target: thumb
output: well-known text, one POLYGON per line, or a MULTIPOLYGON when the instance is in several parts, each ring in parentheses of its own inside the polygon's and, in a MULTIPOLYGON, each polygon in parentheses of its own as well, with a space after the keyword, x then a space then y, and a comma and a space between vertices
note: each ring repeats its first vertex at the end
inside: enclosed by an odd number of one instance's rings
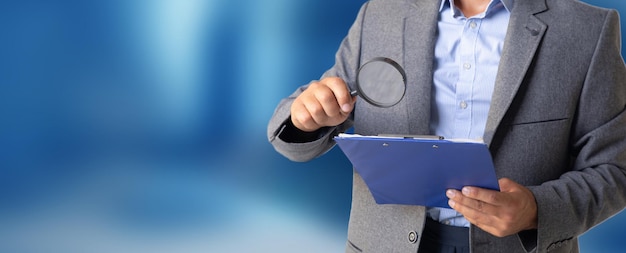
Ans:
POLYGON ((516 191, 517 187, 518 188, 519 184, 518 184, 512 180, 507 178, 502 178, 498 180, 498 181, 501 193, 502 192, 509 192, 516 191))
POLYGON ((358 96, 353 96, 350 101, 349 103, 342 104, 341 107, 342 114, 346 115, 351 113, 354 108, 356 101, 356 100, 358 96))

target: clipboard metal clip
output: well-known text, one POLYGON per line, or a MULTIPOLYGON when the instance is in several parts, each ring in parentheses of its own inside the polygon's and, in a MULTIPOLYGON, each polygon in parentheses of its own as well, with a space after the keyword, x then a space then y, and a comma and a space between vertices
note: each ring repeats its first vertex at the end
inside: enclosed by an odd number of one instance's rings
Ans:
POLYGON ((412 135, 394 134, 380 134, 377 136, 382 137, 389 137, 400 138, 409 139, 428 140, 444 140, 444 138, 443 136, 431 135, 412 135))

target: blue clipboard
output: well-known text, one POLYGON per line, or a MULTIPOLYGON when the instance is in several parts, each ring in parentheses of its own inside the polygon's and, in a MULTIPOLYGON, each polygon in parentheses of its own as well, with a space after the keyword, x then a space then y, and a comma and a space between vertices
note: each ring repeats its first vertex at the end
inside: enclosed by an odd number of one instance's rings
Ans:
POLYGON ((490 153, 486 144, 474 142, 464 142, 430 138, 367 136, 341 134, 334 138, 338 145, 353 165, 356 172, 360 174, 378 204, 391 204, 418 205, 449 208, 448 199, 444 194, 447 189, 460 189, 465 186, 475 186, 495 190, 499 190, 498 182, 490 153))

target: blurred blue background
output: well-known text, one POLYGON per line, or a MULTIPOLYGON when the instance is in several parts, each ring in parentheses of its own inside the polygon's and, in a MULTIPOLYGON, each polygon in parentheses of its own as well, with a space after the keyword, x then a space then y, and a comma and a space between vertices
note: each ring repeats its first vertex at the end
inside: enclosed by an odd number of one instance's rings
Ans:
MULTIPOLYGON (((0 252, 293 252, 343 252, 350 205, 351 165, 337 148, 311 163, 294 163, 278 155, 266 140, 266 125, 277 103, 299 86, 319 77, 323 71, 332 66, 335 51, 364 1, 298 0, 223 0, 49 1, 25 0, 0 3, 0 252)), ((622 213, 583 236, 581 242, 582 252, 619 252, 621 235, 626 234, 626 214, 622 213)), ((626 2, 612 0, 587 0, 594 4, 626 12, 626 2)))

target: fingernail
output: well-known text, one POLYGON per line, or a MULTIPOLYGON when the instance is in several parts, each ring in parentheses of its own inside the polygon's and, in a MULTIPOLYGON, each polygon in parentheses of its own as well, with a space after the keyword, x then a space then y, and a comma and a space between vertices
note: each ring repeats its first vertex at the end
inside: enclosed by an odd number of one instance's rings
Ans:
POLYGON ((344 112, 350 112, 352 110, 352 106, 349 104, 344 104, 341 106, 341 110, 344 112))
POLYGON ((451 200, 449 200, 448 203, 449 206, 453 208, 454 208, 455 204, 456 204, 455 201, 451 200))
POLYGON ((462 190, 462 193, 465 195, 469 195, 470 193, 470 189, 468 187, 464 187, 462 190))
POLYGON ((446 196, 449 198, 453 198, 455 196, 455 192, 452 190, 447 190, 446 192, 446 196))

